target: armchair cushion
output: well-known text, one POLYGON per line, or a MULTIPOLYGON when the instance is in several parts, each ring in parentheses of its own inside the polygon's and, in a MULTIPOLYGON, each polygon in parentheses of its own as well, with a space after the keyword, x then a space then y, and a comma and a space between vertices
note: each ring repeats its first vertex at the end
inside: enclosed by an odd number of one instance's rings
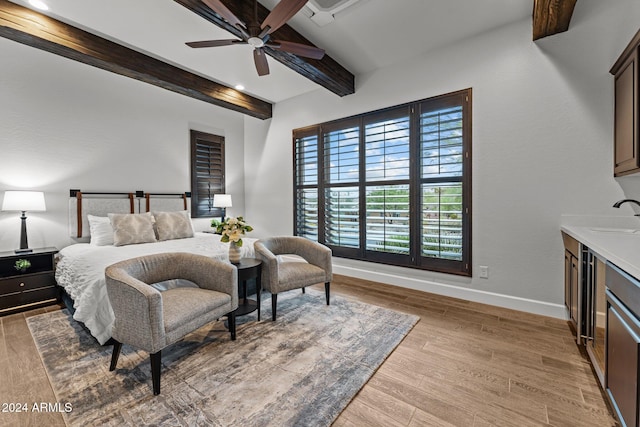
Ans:
POLYGON ((217 318, 225 315, 229 311, 227 307, 231 307, 231 296, 220 292, 197 288, 177 288, 162 292, 164 323, 165 332, 168 342, 176 341, 185 335, 198 328, 201 319, 211 316, 217 318))
POLYGON ((278 291, 290 290, 325 282, 326 275, 323 269, 312 264, 293 261, 295 262, 281 262, 278 266, 278 282, 277 287, 278 291))

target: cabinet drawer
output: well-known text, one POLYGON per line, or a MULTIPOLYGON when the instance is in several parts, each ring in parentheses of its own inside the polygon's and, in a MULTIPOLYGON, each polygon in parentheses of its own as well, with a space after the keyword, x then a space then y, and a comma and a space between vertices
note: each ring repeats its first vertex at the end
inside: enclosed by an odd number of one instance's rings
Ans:
POLYGON ((46 287, 24 292, 15 293, 3 296, 0 296, 0 311, 17 307, 28 304, 31 304, 59 298, 58 297, 58 286, 52 286, 50 287, 46 287))
POLYGON ((53 252, 50 252, 42 254, 27 254, 7 256, 0 258, 0 278, 3 278, 15 276, 20 276, 19 272, 15 268, 15 262, 20 259, 24 259, 29 261, 31 265, 25 274, 31 274, 54 271, 54 263, 53 252))
POLYGON ((637 316, 640 316, 640 282, 636 279, 614 265, 608 262, 606 273, 606 285, 627 308, 637 316))
POLYGON ((37 289, 40 288, 55 286, 55 282, 54 273, 47 273, 32 275, 17 276, 0 281, 0 296, 37 289))

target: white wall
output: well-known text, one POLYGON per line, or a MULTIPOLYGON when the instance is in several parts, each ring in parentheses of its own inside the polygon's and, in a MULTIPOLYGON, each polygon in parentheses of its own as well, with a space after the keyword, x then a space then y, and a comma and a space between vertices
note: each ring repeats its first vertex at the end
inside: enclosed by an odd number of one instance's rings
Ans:
POLYGON ((356 94, 340 99, 322 89, 278 104, 270 125, 251 119, 245 119, 245 133, 253 136, 245 141, 247 180, 247 214, 259 235, 292 234, 292 129, 471 87, 473 92, 473 279, 334 258, 336 272, 560 317, 564 315, 563 300, 563 249, 559 228, 562 214, 632 215, 632 208, 612 209, 611 204, 626 194, 637 198, 640 188, 638 178, 614 179, 612 175, 613 77, 607 72, 637 30, 640 19, 640 2, 633 0, 582 0, 577 3, 570 31, 533 43, 531 39, 531 20, 523 21, 358 78, 356 94), (479 265, 489 266, 489 279, 476 278, 479 265))
MULTIPOLYGON (((229 209, 230 214, 244 211, 243 115, 146 84, 0 38, 0 198, 5 190, 20 189, 40 190, 45 192, 47 211, 28 213, 29 247, 56 246, 60 248, 74 242, 68 236, 68 210, 69 188, 77 188, 86 191, 119 191, 176 192, 190 191, 190 129, 224 135, 226 142, 227 191, 234 196, 234 208, 229 209)), ((19 244, 20 221, 18 212, 0 212, 0 251, 15 249, 19 244)), ((197 228, 208 228, 208 220, 197 220, 197 228)))

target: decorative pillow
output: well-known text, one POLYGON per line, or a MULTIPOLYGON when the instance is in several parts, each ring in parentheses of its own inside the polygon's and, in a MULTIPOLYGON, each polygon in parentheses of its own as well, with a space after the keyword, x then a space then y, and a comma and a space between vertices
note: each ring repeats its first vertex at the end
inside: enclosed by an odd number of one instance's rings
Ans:
POLYGON ((157 234, 160 241, 193 237, 194 233, 190 217, 188 211, 180 211, 176 212, 154 212, 153 214, 155 221, 157 234))
POLYGON ((99 246, 114 245, 114 233, 109 218, 90 215, 86 215, 89 223, 90 235, 90 244, 99 246))
POLYGON ((120 246, 143 243, 151 243, 157 241, 153 227, 154 219, 150 212, 142 214, 108 214, 113 231, 114 246, 120 246))

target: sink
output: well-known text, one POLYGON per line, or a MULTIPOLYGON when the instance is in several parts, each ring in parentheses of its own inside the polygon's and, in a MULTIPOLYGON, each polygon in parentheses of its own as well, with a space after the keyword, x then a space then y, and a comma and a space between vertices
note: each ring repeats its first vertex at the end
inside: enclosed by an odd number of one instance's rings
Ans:
POLYGON ((601 228, 590 228, 590 231, 601 233, 624 234, 640 234, 640 229, 626 228, 607 228, 603 227, 601 228))

